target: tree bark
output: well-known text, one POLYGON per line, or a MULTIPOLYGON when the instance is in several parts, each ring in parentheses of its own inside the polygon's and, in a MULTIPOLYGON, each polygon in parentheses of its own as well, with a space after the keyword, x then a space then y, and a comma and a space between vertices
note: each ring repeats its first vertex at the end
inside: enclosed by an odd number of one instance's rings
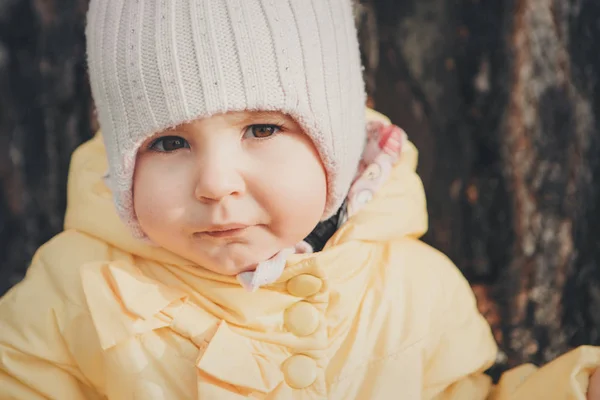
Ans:
POLYGON ((542 364, 581 343, 600 344, 600 293, 597 243, 600 233, 598 217, 600 167, 597 158, 600 141, 598 120, 600 53, 592 47, 600 38, 600 5, 592 0, 512 0, 503 2, 415 0, 400 2, 381 0, 372 2, 378 15, 381 57, 374 92, 375 105, 406 129, 420 150, 420 171, 429 197, 430 231, 425 240, 449 255, 470 280, 483 310, 502 349, 494 375, 505 368, 529 361, 542 364))
POLYGON ((92 128, 90 92, 86 77, 84 27, 87 0, 42 1, 0 0, 0 183, 2 190, 0 197, 0 294, 22 278, 34 252, 40 245, 61 230, 66 200, 66 179, 71 152, 83 141, 91 136, 92 128))

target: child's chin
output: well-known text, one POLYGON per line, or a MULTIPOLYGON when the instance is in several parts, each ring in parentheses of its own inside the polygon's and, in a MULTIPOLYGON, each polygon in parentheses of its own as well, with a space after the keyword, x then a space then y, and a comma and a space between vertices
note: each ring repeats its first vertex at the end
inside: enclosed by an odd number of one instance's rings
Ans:
POLYGON ((257 265, 257 261, 253 260, 241 260, 223 259, 218 260, 214 260, 211 266, 206 268, 216 273, 227 276, 235 276, 242 272, 251 271, 255 269, 257 265))
POLYGON ((268 259, 278 252, 276 247, 240 245, 233 246, 222 247, 213 253, 207 252, 203 254, 202 260, 197 260, 198 264, 211 271, 226 276, 234 276, 243 272, 255 270, 259 263, 268 259))

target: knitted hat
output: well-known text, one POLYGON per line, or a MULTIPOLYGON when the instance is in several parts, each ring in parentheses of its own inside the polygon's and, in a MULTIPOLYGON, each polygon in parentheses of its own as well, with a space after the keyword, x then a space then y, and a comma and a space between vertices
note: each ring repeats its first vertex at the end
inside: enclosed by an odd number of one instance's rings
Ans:
POLYGON ((109 171, 107 182, 113 193, 117 211, 136 237, 144 237, 133 209, 132 181, 137 152, 141 144, 154 133, 200 118, 231 111, 258 110, 283 112, 293 117, 315 144, 327 172, 328 196, 323 220, 333 215, 342 203, 356 171, 365 140, 365 98, 357 38, 350 0, 91 0, 86 31, 90 80, 108 157, 109 171))

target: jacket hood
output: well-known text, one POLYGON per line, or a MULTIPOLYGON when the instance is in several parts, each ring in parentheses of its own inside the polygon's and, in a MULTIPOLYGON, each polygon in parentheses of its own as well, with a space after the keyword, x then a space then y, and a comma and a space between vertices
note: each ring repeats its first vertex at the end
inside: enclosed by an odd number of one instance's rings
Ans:
MULTIPOLYGON (((100 131, 93 139, 83 144, 74 152, 71 163, 68 184, 68 199, 65 220, 65 230, 72 229, 100 239, 121 250, 149 260, 176 265, 192 265, 188 261, 166 250, 135 238, 120 219, 114 206, 112 193, 105 184, 103 177, 107 169, 107 159, 100 131)), ((427 217, 425 195, 421 181, 415 172, 418 155, 416 148, 408 141, 386 184, 381 187, 372 200, 346 222, 333 236, 323 250, 350 241, 388 241, 407 236, 419 237, 427 231, 427 217)), ((367 110, 367 120, 380 120, 389 124, 388 118, 371 110, 367 110)))

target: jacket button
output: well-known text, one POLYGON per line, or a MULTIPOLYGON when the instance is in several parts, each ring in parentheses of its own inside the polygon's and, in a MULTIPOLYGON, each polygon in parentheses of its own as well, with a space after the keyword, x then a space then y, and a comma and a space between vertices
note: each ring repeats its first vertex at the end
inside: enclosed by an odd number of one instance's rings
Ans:
POLYGON ((312 275, 307 274, 303 274, 295 277, 289 280, 287 284, 287 288, 290 294, 299 297, 308 297, 313 295, 317 293, 321 290, 323 284, 322 280, 312 275))
POLYGON ((317 377, 317 369, 316 362, 310 357, 303 355, 294 355, 284 362, 283 369, 284 377, 287 384, 294 389, 303 389, 313 384, 317 377))
POLYGON ((285 311, 284 320, 286 328, 296 336, 307 336, 315 332, 319 325, 319 312, 310 304, 306 302, 298 302, 285 311))

